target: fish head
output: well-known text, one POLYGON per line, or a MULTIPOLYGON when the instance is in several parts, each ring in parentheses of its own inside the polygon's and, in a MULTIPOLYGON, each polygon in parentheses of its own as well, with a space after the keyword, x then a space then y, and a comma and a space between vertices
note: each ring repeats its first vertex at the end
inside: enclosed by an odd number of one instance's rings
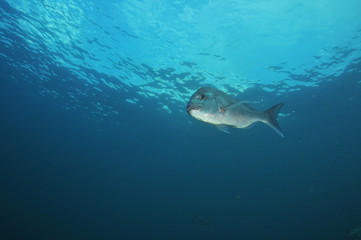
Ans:
POLYGON ((187 110, 188 114, 192 116, 194 118, 202 121, 206 121, 206 117, 210 114, 214 114, 217 110, 216 99, 216 95, 212 88, 203 87, 203 88, 198 89, 191 97, 187 105, 187 110))

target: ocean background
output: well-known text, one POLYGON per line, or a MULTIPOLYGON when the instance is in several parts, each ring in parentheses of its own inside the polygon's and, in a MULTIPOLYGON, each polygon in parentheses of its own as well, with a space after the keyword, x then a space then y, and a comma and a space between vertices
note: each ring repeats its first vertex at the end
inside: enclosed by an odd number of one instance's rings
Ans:
POLYGON ((361 226, 361 3, 357 0, 290 0, 197 0, 104 0, 0 0, 0 239, 171 239, 320 240, 344 239, 350 229, 361 226), (191 95, 202 86, 216 87, 241 100, 251 101, 256 109, 265 110, 279 102, 285 102, 278 120, 285 137, 281 137, 265 124, 257 124, 250 129, 231 129, 231 134, 225 134, 214 127, 191 118, 186 111, 186 105, 191 95))

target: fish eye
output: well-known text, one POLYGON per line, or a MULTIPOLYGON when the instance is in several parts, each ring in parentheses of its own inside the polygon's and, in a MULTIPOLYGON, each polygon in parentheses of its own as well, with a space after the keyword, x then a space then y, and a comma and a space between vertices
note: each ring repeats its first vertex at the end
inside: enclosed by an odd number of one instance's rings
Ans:
POLYGON ((199 100, 204 100, 205 99, 205 95, 203 94, 201 94, 199 98, 201 99, 199 100))

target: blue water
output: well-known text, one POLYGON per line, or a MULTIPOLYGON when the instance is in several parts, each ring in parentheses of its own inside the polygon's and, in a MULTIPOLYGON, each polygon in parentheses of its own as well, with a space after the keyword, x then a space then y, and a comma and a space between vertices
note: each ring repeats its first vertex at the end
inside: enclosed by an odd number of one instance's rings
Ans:
POLYGON ((350 229, 361 226, 361 17, 361 2, 357 0, 250 1, 240 0, 187 1, 147 0, 97 1, 65 0, 0 0, 0 239, 199 239, 296 240, 343 239, 350 229), (225 134, 214 127, 191 118, 186 112, 186 105, 192 93, 202 86, 216 87, 242 100, 251 101, 253 107, 263 111, 279 102, 285 103, 278 120, 286 138, 281 137, 265 124, 259 124, 249 129, 231 129, 231 134, 225 134))

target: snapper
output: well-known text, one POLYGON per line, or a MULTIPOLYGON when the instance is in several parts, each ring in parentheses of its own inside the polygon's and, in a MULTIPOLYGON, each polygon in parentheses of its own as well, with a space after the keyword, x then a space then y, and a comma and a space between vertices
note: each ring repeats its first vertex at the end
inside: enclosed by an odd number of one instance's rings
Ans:
POLYGON ((227 127, 242 128, 247 128, 257 122, 263 122, 275 130, 280 136, 284 137, 284 136, 277 121, 277 117, 281 108, 283 107, 284 103, 279 103, 263 112, 258 111, 252 108, 246 103, 235 98, 218 89, 207 87, 202 87, 195 92, 191 97, 187 105, 187 111, 189 115, 196 119, 216 126, 220 130, 229 134, 227 127))

